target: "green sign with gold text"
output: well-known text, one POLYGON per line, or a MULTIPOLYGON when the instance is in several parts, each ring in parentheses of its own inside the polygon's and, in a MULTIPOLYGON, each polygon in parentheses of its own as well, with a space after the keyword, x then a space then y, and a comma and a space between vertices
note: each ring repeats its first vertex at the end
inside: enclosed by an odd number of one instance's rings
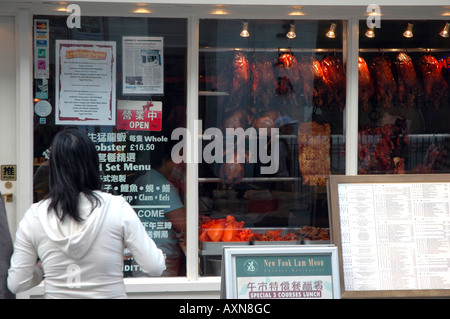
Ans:
POLYGON ((277 298, 316 299, 333 299, 332 269, 332 260, 330 255, 278 255, 260 256, 255 255, 253 256, 236 256, 235 264, 236 268, 237 292, 238 298, 258 299, 262 298, 267 299, 277 298))

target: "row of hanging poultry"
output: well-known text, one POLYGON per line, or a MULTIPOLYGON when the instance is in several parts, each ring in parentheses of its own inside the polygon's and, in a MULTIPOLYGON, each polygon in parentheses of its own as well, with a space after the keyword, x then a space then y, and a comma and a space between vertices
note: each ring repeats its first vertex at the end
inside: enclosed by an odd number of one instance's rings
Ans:
MULTIPOLYGON (((359 56, 359 102, 364 112, 377 107, 388 109, 393 106, 411 108, 415 106, 420 107, 428 107, 436 109, 450 104, 450 70, 446 67, 450 61, 448 57, 439 61, 436 57, 430 54, 419 56, 414 63, 410 56, 404 52, 399 52, 392 61, 386 55, 378 55, 371 59, 368 66, 364 59, 359 56)), ((402 174, 406 173, 407 149, 409 145, 406 118, 396 118, 395 123, 361 129, 358 133, 358 173, 363 174, 375 174, 379 173, 402 174)), ((440 170, 448 155, 447 150, 441 145, 433 143, 422 147, 427 148, 422 163, 408 169, 414 173, 434 173, 440 170)))
POLYGON ((254 115, 281 103, 287 103, 293 107, 310 106, 336 108, 343 110, 345 106, 345 72, 342 61, 337 55, 328 55, 319 62, 313 55, 302 56, 298 60, 292 52, 278 54, 276 60, 263 53, 252 56, 251 61, 243 51, 235 51, 231 63, 226 63, 217 76, 216 85, 217 91, 228 92, 230 97, 218 99, 219 105, 225 104, 225 112, 229 113, 240 108, 249 108, 254 115))
POLYGON ((410 56, 404 52, 399 52, 392 61, 384 54, 376 56, 370 60, 369 64, 361 57, 359 57, 359 101, 360 105, 364 111, 369 110, 371 106, 389 108, 394 105, 410 108, 414 106, 431 106, 437 109, 441 106, 448 105, 450 96, 449 88, 450 80, 450 69, 441 67, 447 65, 447 61, 450 62, 449 56, 440 61, 434 56, 430 54, 422 55, 414 63, 410 56))
MULTIPOLYGON (((237 109, 248 108, 254 115, 266 110, 280 101, 288 103, 293 107, 308 106, 343 110, 345 106, 346 94, 346 79, 345 70, 341 58, 336 55, 327 55, 320 61, 313 55, 303 55, 297 59, 292 52, 278 54, 276 59, 271 58, 264 54, 255 54, 250 60, 243 51, 235 51, 231 63, 226 63, 218 75, 216 81, 216 91, 229 92, 229 97, 220 97, 219 104, 225 104, 225 110, 227 114, 237 109)), ((422 55, 415 64, 407 53, 401 52, 392 60, 386 55, 382 54, 374 57, 367 63, 363 58, 359 56, 359 103, 364 111, 368 111, 371 106, 389 108, 394 105, 403 106, 409 108, 415 105, 430 105, 437 109, 440 106, 449 104, 450 64, 450 56, 444 64, 431 54, 422 55), (447 68, 441 67, 448 64, 447 68)))
MULTIPOLYGON (((275 60, 269 58, 266 54, 254 55, 250 61, 243 51, 235 51, 231 63, 226 63, 217 77, 216 87, 217 91, 228 92, 229 96, 219 94, 218 103, 224 113, 223 128, 274 127, 276 119, 283 115, 283 110, 279 107, 280 101, 291 107, 313 106, 319 108, 328 108, 338 112, 345 108, 346 98, 346 79, 345 70, 341 58, 333 54, 326 56, 320 61, 312 55, 301 56, 298 60, 292 53, 280 53, 275 60)), ((400 52, 392 61, 384 54, 374 56, 369 63, 359 56, 359 105, 365 112, 377 107, 388 109, 394 105, 410 108, 414 106, 430 105, 436 109, 447 104, 449 99, 450 69, 443 69, 442 64, 434 56, 427 54, 420 57, 416 63, 404 52, 400 52)), ((401 149, 408 144, 404 118, 394 125, 379 128, 381 131, 359 132, 360 173, 381 172, 404 173, 404 160, 401 154, 401 149), (364 135, 380 135, 381 143, 365 142, 364 135)), ((234 185, 242 179, 244 171, 241 163, 226 163, 221 166, 221 178, 224 185, 234 185)), ((317 153, 329 154, 329 142, 322 145, 313 145, 315 149, 324 150, 317 153)), ((329 163, 329 157, 313 157, 318 164, 317 158, 329 163)), ((302 169, 302 154, 299 147, 300 168, 302 169)), ((450 58, 446 64, 450 66, 450 58)), ((303 124, 315 125, 310 122, 303 124)), ((315 174, 320 177, 325 174, 315 174)), ((330 135, 329 129, 326 138, 330 135)), ((314 134, 310 128, 310 134, 314 134)))

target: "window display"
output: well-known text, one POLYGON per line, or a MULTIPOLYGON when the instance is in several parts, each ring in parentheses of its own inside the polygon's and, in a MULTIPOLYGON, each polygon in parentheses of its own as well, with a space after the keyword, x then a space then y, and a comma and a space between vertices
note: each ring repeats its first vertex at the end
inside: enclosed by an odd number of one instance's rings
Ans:
MULTIPOLYGON (((51 16, 35 16, 34 39, 35 64, 34 83, 35 110, 34 117, 34 201, 42 200, 47 192, 47 160, 52 140, 58 131, 70 126, 86 131, 97 147, 104 190, 124 197, 132 206, 141 220, 148 234, 165 253, 167 262, 165 276, 185 276, 185 256, 180 246, 184 240, 186 216, 185 209, 185 170, 183 164, 175 164, 171 157, 172 142, 171 133, 177 127, 186 127, 186 19, 102 17, 81 17, 81 28, 68 28, 65 17, 51 16)), ((125 249, 124 275, 128 277, 144 276, 125 249)))
MULTIPOLYGON (((228 245, 278 245, 330 243, 327 190, 326 186, 328 175, 346 174, 345 134, 354 132, 345 127, 344 118, 348 116, 347 95, 347 21, 334 20, 230 19, 199 19, 198 74, 198 124, 198 176, 190 175, 198 190, 199 222, 195 231, 199 241, 199 264, 190 265, 203 276, 219 275, 222 247, 228 245)), ((49 146, 55 134, 69 125, 86 131, 97 147, 105 190, 123 196, 132 205, 149 234, 166 253, 170 276, 185 276, 185 244, 186 220, 185 175, 187 148, 172 135, 179 128, 185 129, 187 108, 187 97, 187 19, 168 18, 82 17, 81 28, 68 28, 65 16, 35 16, 33 27, 34 75, 34 202, 46 195, 49 146)), ((366 20, 360 20, 359 52, 358 174, 412 174, 449 172, 449 165, 450 59, 448 25, 442 21, 424 21, 383 20, 381 27, 368 30, 366 20)), ((137 277, 143 276, 130 257, 124 264, 124 276, 137 277)))
POLYGON ((329 223, 326 190, 326 179, 329 174, 344 174, 345 148, 343 123, 346 100, 345 56, 343 52, 345 23, 341 21, 295 20, 240 20, 200 19, 199 114, 202 125, 203 153, 211 154, 212 161, 199 163, 199 212, 207 219, 200 226, 199 236, 201 275, 217 275, 221 257, 221 248, 225 245, 309 244, 329 242, 329 223))
POLYGON ((449 172, 450 164, 448 155, 450 144, 450 134, 448 125, 450 94, 449 40, 446 32, 447 24, 443 21, 395 21, 383 20, 381 28, 367 31, 366 21, 360 21, 359 40, 360 46, 359 69, 359 174, 370 174, 442 173, 449 172))

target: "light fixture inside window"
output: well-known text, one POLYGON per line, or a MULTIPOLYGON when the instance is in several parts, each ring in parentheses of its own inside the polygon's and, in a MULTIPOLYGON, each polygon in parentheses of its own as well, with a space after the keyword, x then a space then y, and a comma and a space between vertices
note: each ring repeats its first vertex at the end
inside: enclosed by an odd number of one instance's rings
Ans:
POLYGON ((286 37, 290 39, 294 39, 296 37, 295 28, 295 24, 293 23, 290 24, 290 29, 288 33, 287 32, 286 37))
POLYGON ((290 16, 303 16, 304 14, 303 12, 299 11, 293 11, 287 14, 290 16))
POLYGON ((374 38, 375 36, 374 27, 370 28, 366 31, 365 36, 369 38, 374 38))
POLYGON ((135 13, 139 13, 143 14, 147 13, 151 13, 151 11, 147 9, 143 8, 140 8, 133 11, 135 13))
POLYGON ((447 22, 443 30, 440 32, 440 36, 446 38, 450 37, 449 36, 450 28, 450 23, 448 22, 447 22))
POLYGON ((412 33, 413 28, 413 24, 412 23, 408 23, 408 24, 407 28, 403 34, 404 37, 408 38, 412 38, 413 36, 413 31, 412 33))
POLYGON ((326 34, 327 37, 330 38, 335 38, 335 30, 337 25, 336 23, 332 23, 329 30, 326 34))
POLYGON ((299 10, 301 10, 304 8, 301 6, 294 6, 291 8, 295 10, 287 14, 290 16, 302 16, 305 14, 299 10))
POLYGON ((223 5, 216 5, 215 9, 211 12, 211 14, 218 15, 227 15, 228 13, 229 12, 225 10, 225 6, 223 5))
POLYGON ((243 28, 240 34, 241 37, 249 37, 250 35, 250 33, 248 31, 248 22, 246 21, 244 22, 243 23, 243 28))

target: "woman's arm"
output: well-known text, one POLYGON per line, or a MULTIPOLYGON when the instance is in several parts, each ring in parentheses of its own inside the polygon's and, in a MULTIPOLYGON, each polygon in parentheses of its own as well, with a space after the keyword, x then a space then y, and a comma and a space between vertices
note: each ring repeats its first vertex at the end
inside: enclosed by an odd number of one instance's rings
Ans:
POLYGON ((12 255, 10 268, 8 272, 7 284, 10 291, 15 294, 29 289, 39 284, 43 279, 43 272, 41 264, 37 263, 38 257, 36 250, 29 236, 33 232, 28 221, 28 215, 31 214, 27 212, 19 225, 16 236, 13 255, 12 255))
POLYGON ((143 271, 152 276, 160 276, 166 268, 165 263, 165 258, 163 252, 157 247, 155 243, 148 235, 145 230, 145 229, 137 215, 128 203, 124 202, 123 208, 123 221, 124 239, 126 247, 130 250, 133 257, 140 266, 143 271))

